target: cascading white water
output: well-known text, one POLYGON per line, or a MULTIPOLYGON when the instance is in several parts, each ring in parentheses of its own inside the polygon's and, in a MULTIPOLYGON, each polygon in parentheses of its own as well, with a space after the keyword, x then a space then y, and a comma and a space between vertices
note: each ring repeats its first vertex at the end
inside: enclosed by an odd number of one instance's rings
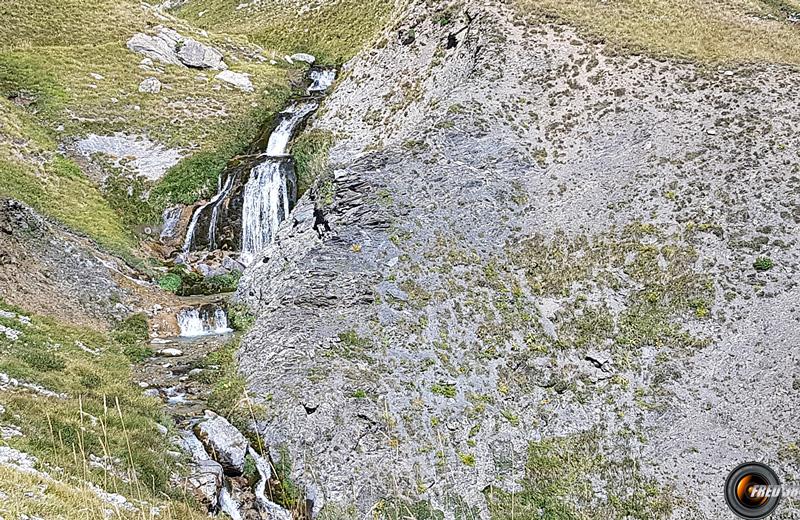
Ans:
POLYGON ((182 207, 178 206, 164 210, 162 216, 164 222, 160 236, 161 240, 173 238, 177 229, 182 212, 182 207))
POLYGON ((208 305, 198 308, 189 308, 181 310, 177 315, 177 319, 180 330, 180 337, 197 337, 211 335, 227 334, 233 331, 229 328, 227 316, 224 310, 217 305, 208 305))
POLYGON ((309 76, 312 80, 312 84, 308 89, 308 93, 324 92, 332 86, 336 78, 336 71, 332 69, 323 69, 319 70, 312 70, 309 76))
POLYGON ((220 186, 221 178, 218 182, 218 193, 208 202, 200 207, 193 213, 192 218, 188 227, 185 241, 183 247, 183 252, 188 253, 191 249, 194 238, 196 227, 203 212, 208 206, 213 206, 213 218, 209 228, 209 237, 214 235, 216 228, 216 218, 218 210, 218 205, 227 194, 231 187, 233 179, 230 176, 226 181, 225 186, 220 186))
POLYGON ((253 168, 250 179, 245 187, 242 215, 242 259, 245 264, 250 264, 256 254, 272 242, 279 226, 289 213, 290 209, 290 203, 285 175, 281 167, 283 161, 277 160, 268 160, 253 168))
POLYGON ((318 104, 314 102, 292 104, 288 109, 281 113, 282 118, 277 126, 270 136, 266 152, 267 157, 281 157, 287 155, 288 145, 297 126, 302 120, 318 108, 318 104))
POLYGON ((265 161, 253 168, 245 188, 242 210, 242 239, 241 243, 242 259, 245 264, 250 264, 257 253, 272 242, 279 225, 289 214, 291 203, 284 166, 288 152, 289 143, 298 125, 310 114, 318 108, 317 102, 296 103, 282 113, 282 119, 270 136, 265 161))

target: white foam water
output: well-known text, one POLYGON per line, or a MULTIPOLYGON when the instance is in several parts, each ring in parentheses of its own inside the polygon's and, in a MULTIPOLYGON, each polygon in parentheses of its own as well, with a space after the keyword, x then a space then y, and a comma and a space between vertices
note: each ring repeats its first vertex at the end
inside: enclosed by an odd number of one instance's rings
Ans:
POLYGON ((333 84, 336 78, 336 71, 332 69, 319 69, 311 71, 309 76, 312 80, 312 84, 308 89, 308 93, 319 93, 327 91, 333 84))
POLYGON ((285 174, 281 167, 282 161, 268 160, 253 168, 248 182, 245 187, 242 214, 242 241, 241 246, 242 254, 241 259, 247 266, 251 263, 256 255, 272 242, 280 224, 288 216, 290 209, 290 202, 285 174))
POLYGON ((266 152, 267 157, 281 157, 287 155, 288 146, 296 128, 304 119, 320 106, 314 102, 305 102, 303 103, 296 103, 292 105, 281 114, 281 119, 277 126, 270 136, 266 152))
POLYGON ((188 227, 183 249, 184 254, 190 252, 194 239, 196 227, 203 212, 206 208, 213 205, 213 219, 209 227, 209 236, 215 233, 218 210, 218 205, 230 189, 233 181, 232 177, 228 177, 224 186, 220 186, 221 179, 218 180, 218 193, 208 202, 200 207, 193 213, 192 218, 188 227))
POLYGON ((187 308, 180 311, 177 316, 178 323, 181 337, 195 337, 226 334, 233 331, 229 326, 227 316, 224 310, 220 307, 216 305, 210 305, 199 308, 187 308))

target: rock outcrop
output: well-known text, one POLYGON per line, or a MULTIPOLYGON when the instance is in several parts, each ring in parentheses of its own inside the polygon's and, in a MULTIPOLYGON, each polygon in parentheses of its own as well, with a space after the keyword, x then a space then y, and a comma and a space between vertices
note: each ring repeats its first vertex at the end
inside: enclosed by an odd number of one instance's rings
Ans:
POLYGON ((121 281, 126 275, 127 267, 116 263, 114 259, 98 251, 92 243, 67 231, 39 215, 29 207, 12 199, 0 199, 0 292, 6 302, 35 313, 47 313, 74 324, 87 324, 108 327, 109 322, 126 317, 132 309, 124 303, 135 299, 132 293, 121 281))
POLYGON ((137 32, 127 43, 128 48, 132 51, 143 55, 151 59, 167 64, 178 65, 202 69, 211 69, 224 70, 228 68, 223 59, 223 54, 213 47, 203 44, 192 38, 186 37, 171 29, 164 27, 156 27, 157 32, 154 36, 137 32))
POLYGON ((240 363, 253 395, 269 400, 270 415, 260 425, 274 460, 290 456, 293 480, 315 498, 315 509, 372 511, 376 507, 446 512, 448 518, 489 518, 510 496, 534 498, 546 465, 575 468, 575 480, 591 492, 558 498, 560 507, 622 518, 631 496, 645 501, 641 518, 720 518, 728 512, 718 483, 742 460, 761 459, 796 477, 796 469, 779 454, 800 435, 792 404, 797 392, 791 365, 779 361, 797 355, 796 298, 798 183, 793 152, 797 128, 791 96, 797 73, 777 67, 732 76, 638 56, 616 56, 559 25, 526 26, 512 8, 494 1, 469 6, 439 22, 429 14, 445 2, 413 2, 376 48, 351 61, 312 129, 340 137, 329 154, 330 169, 282 225, 276 239, 245 273, 237 295, 259 315, 242 344, 240 363), (751 407, 752 395, 773 395, 763 406, 751 407))
POLYGON ((248 446, 248 442, 242 434, 224 418, 211 411, 206 411, 204 419, 195 427, 196 434, 206 448, 207 452, 211 453, 214 459, 221 464, 226 475, 237 476, 243 473, 248 446))

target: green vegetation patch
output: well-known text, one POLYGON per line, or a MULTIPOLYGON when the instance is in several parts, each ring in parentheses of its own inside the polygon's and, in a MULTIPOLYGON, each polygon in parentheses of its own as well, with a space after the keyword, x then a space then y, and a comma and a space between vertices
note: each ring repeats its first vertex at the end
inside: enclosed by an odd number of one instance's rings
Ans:
POLYGON ((786 19, 787 11, 800 12, 800 2, 792 0, 618 0, 611 2, 598 2, 594 0, 516 0, 516 4, 523 13, 545 16, 576 27, 591 37, 606 41, 615 50, 633 53, 645 52, 661 57, 669 57, 709 63, 732 62, 746 63, 761 62, 800 65, 800 31, 786 19))
POLYGON ((319 2, 300 10, 293 4, 274 0, 268 0, 252 4, 238 10, 239 0, 198 0, 184 4, 176 13, 197 26, 206 29, 246 35, 259 44, 283 53, 306 52, 310 53, 323 63, 334 65, 342 63, 354 56, 382 27, 387 21, 395 6, 392 0, 346 0, 319 2))
POLYGON ((225 274, 206 277, 194 271, 190 271, 181 263, 171 268, 168 273, 158 279, 158 285, 163 289, 181 296, 210 295, 235 292, 242 274, 239 270, 225 274))
MULTIPOLYGON (((59 508, 53 496, 64 496, 64 500, 74 500, 71 482, 89 481, 107 491, 120 493, 130 498, 141 498, 153 504, 168 507, 177 513, 170 518, 200 518, 189 511, 191 500, 170 483, 170 475, 180 471, 175 460, 169 453, 171 445, 156 425, 166 424, 160 400, 143 396, 140 388, 132 383, 130 363, 123 353, 125 341, 138 341, 147 330, 141 316, 135 316, 122 323, 112 335, 68 327, 50 319, 32 316, 28 325, 16 317, 0 317, 0 325, 19 331, 21 335, 14 341, 0 334, 0 372, 25 383, 34 384, 64 397, 46 396, 24 388, 13 388, 0 394, 0 403, 5 409, 0 422, 12 424, 20 429, 24 435, 4 441, 10 446, 37 457, 45 470, 58 467, 64 471, 57 476, 65 484, 47 492, 56 494, 41 501, 26 501, 11 491, 15 498, 0 505, 0 509, 26 510, 28 514, 40 514, 49 519, 59 508), (109 463, 104 468, 89 462, 97 457, 109 463)), ((0 302, 0 309, 16 313, 21 311, 0 302)), ((85 518, 76 512, 70 512, 62 518, 85 518)), ((93 495, 89 492, 86 503, 91 504, 93 495)))
POLYGON ((334 141, 333 135, 329 131, 319 130, 312 130, 301 135, 292 146, 292 155, 295 160, 295 165, 298 184, 298 199, 319 180, 327 177, 330 173, 329 160, 329 151, 334 141))
POLYGON ((616 460, 603 454, 600 448, 600 437, 595 431, 569 437, 548 439, 530 443, 525 477, 521 483, 523 490, 516 493, 509 493, 494 487, 488 488, 485 493, 493 520, 519 518, 544 518, 556 520, 581 520, 595 518, 625 518, 633 520, 650 520, 670 517, 673 503, 671 490, 661 488, 653 481, 642 476, 637 462, 628 458, 616 460), (594 488, 599 483, 603 488, 605 499, 594 488))

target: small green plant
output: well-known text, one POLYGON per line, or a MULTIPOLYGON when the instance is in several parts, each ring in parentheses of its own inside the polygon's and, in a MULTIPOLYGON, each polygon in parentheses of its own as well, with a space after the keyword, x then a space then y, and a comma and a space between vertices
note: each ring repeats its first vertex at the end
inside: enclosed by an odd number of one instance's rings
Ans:
POLYGON ((459 453, 459 458, 463 464, 468 465, 466 466, 474 467, 476 463, 475 457, 473 454, 469 453, 459 453))
POLYGON ((442 383, 438 383, 431 386, 431 391, 435 394, 440 395, 447 398, 453 398, 456 396, 457 392, 456 386, 452 384, 442 383))
POLYGON ((230 324, 233 329, 239 331, 246 331, 250 329, 255 322, 256 318, 255 316, 245 304, 237 303, 228 307, 227 312, 230 324))
POLYGON ((177 293, 181 286, 182 282, 182 278, 178 275, 174 273, 168 273, 162 277, 158 280, 158 284, 160 288, 168 292, 177 293))
POLYGON ((367 396, 366 392, 361 389, 357 389, 359 390, 354 391, 352 395, 353 398, 362 399, 366 398, 367 396))
POLYGON ((63 358, 52 352, 42 349, 31 349, 19 352, 18 357, 34 369, 42 371, 54 371, 66 369, 66 363, 63 358))
POLYGON ((753 266, 756 271, 763 272, 771 270, 774 266, 774 262, 768 257, 762 257, 757 258, 754 263, 753 266))
POLYGON ((139 313, 130 316, 116 325, 112 331, 111 335, 114 340, 122 349, 123 354, 130 360, 134 362, 140 362, 153 355, 152 349, 145 343, 149 338, 149 329, 147 318, 144 314, 139 313))

